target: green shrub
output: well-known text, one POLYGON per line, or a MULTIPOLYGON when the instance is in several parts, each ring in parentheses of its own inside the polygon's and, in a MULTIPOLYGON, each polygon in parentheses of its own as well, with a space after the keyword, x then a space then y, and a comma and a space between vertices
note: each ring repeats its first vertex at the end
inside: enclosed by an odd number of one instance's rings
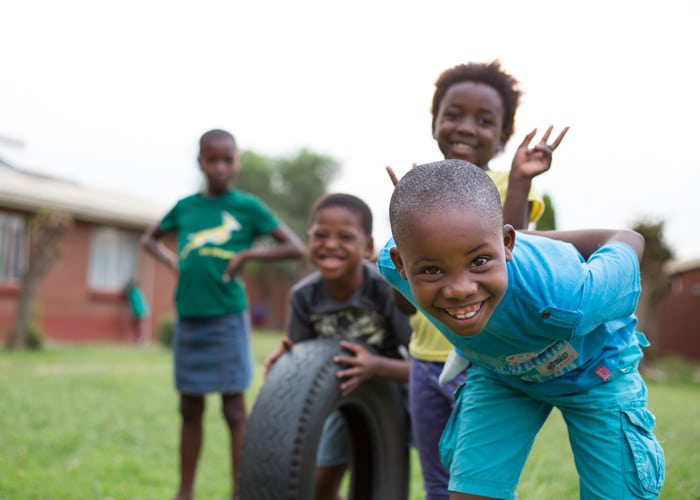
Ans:
POLYGON ((173 341, 175 326, 175 319, 173 315, 165 315, 160 321, 157 327, 157 337, 159 342, 164 346, 171 349, 173 341))
POLYGON ((27 335, 26 340, 27 344, 27 348, 31 350, 39 350, 43 348, 44 344, 44 334, 40 328, 37 321, 31 321, 27 326, 27 335))

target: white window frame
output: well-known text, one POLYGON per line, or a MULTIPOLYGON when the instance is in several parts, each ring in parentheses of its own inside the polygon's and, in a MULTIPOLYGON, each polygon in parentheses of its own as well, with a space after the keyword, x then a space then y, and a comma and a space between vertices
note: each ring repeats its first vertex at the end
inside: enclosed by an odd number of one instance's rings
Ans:
POLYGON ((90 253, 88 266, 88 288, 93 291, 106 292, 122 292, 128 281, 136 276, 137 268, 139 244, 139 237, 132 232, 111 227, 102 226, 94 229, 91 234, 90 253))
POLYGON ((26 222, 24 217, 17 214, 0 211, 0 283, 9 284, 19 284, 26 269, 27 265, 27 246, 28 240, 26 222))

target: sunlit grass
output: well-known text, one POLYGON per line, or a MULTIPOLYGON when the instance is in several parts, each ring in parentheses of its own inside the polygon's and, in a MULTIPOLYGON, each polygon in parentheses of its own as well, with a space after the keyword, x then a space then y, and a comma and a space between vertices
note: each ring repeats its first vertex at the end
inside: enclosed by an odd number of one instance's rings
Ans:
MULTIPOLYGON (((0 354, 0 499, 166 499, 173 496, 177 484, 177 442, 179 423, 176 394, 172 382, 171 352, 158 346, 89 345, 85 346, 52 346, 40 352, 0 354)), ((667 477, 662 499, 696 498, 700 486, 700 384, 691 380, 699 365, 676 360, 655 363, 665 383, 650 381, 650 407, 657 417, 657 434, 665 449, 667 461, 667 477)), ((563 421, 556 411, 539 434, 517 490, 521 499, 578 498, 577 479, 563 421)), ((220 405, 217 396, 210 396, 207 401, 205 442, 197 479, 197 492, 200 499, 224 499, 230 495, 230 469, 227 431, 220 415, 220 405)), ((277 345, 279 334, 272 332, 255 332, 256 377, 247 398, 249 409, 262 381, 262 360, 277 345)), ((423 499, 419 465, 412 451, 411 500, 423 499)))

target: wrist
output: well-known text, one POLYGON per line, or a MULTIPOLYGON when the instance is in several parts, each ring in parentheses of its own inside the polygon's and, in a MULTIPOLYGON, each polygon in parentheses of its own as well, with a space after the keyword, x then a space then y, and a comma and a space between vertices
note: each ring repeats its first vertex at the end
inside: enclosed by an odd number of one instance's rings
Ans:
POLYGON ((511 168, 508 179, 509 181, 509 186, 511 183, 524 184, 529 185, 532 181, 534 175, 530 175, 524 172, 523 172, 516 168, 511 168))

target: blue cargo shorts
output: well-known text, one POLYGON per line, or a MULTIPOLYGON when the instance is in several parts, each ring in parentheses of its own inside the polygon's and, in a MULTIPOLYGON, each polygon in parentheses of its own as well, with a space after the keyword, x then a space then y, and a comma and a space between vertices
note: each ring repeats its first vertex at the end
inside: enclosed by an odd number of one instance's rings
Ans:
POLYGON ((530 394, 512 387, 488 370, 473 365, 466 382, 455 393, 456 405, 440 441, 441 459, 450 472, 449 491, 501 498, 513 499, 519 478, 537 433, 554 407, 560 410, 568 428, 569 444, 564 438, 547 445, 553 447, 571 446, 580 480, 581 499, 596 499, 657 498, 664 480, 665 470, 663 451, 653 433, 655 418, 647 409, 647 389, 636 367, 584 392, 559 396, 546 396, 530 394))

